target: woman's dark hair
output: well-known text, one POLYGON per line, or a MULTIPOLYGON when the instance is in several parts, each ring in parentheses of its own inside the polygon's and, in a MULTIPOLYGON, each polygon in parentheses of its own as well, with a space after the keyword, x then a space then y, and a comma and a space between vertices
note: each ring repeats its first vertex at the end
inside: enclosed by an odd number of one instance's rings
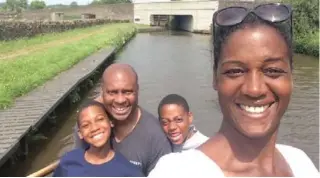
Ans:
POLYGON ((240 29, 243 29, 248 27, 251 28, 257 27, 262 25, 274 28, 282 36, 286 43, 288 48, 289 57, 291 67, 292 69, 292 58, 293 54, 292 49, 292 25, 290 19, 280 23, 273 23, 265 21, 256 16, 250 13, 242 23, 232 26, 224 27, 216 26, 214 22, 213 23, 213 32, 214 64, 214 71, 216 71, 220 59, 221 51, 221 50, 231 34, 236 31, 240 29))

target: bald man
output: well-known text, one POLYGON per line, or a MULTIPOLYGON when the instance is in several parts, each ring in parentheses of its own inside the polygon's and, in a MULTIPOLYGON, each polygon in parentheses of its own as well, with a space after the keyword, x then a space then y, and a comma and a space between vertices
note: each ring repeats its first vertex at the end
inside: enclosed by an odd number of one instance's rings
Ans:
MULTIPOLYGON (((146 177, 154 167, 161 156, 172 152, 172 148, 170 143, 161 128, 157 118, 142 108, 138 104, 138 93, 139 89, 137 72, 128 64, 111 64, 104 72, 102 78, 102 88, 101 95, 94 100, 101 102, 105 107, 107 111, 114 119, 114 126, 112 142, 113 148, 121 153, 132 163, 138 166, 145 175, 146 177)), ((80 140, 76 133, 76 147, 81 147, 85 148, 86 144, 80 140)))

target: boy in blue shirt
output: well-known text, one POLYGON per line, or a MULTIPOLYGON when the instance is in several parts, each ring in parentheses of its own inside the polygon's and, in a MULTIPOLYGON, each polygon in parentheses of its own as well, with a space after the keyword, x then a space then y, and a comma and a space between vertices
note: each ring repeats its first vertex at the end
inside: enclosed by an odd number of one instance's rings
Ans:
POLYGON ((104 107, 101 103, 94 101, 90 101, 82 106, 78 114, 77 121, 79 132, 78 130, 79 137, 90 145, 85 149, 79 148, 66 153, 61 159, 60 162, 53 175, 55 177, 143 177, 143 175, 136 166, 131 163, 120 153, 112 149, 110 143, 111 130, 113 125, 109 118, 110 118, 106 112, 104 107))

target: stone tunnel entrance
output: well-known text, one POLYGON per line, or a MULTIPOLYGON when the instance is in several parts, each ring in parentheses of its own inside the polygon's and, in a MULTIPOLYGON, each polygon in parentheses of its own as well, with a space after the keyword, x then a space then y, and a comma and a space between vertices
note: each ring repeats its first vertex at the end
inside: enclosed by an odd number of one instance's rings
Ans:
POLYGON ((175 15, 171 17, 170 26, 172 30, 185 31, 187 31, 192 32, 193 30, 193 17, 190 15, 175 15))
POLYGON ((151 15, 150 19, 151 25, 152 26, 160 26, 165 27, 172 30, 181 31, 187 31, 192 32, 193 30, 193 19, 192 15, 151 15))

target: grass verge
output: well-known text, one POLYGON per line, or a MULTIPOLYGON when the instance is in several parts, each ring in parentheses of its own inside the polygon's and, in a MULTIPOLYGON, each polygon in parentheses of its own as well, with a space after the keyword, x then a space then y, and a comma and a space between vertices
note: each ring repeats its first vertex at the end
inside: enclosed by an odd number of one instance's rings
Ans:
POLYGON ((294 44, 294 49, 296 53, 297 53, 319 57, 319 33, 310 33, 310 34, 300 37, 297 36, 295 39, 294 44))
POLYGON ((9 60, 4 59, 0 60, 0 72, 2 75, 0 79, 0 109, 4 109, 10 106, 15 98, 27 93, 38 86, 43 84, 55 76, 59 73, 68 69, 81 60, 102 48, 110 46, 118 48, 121 48, 124 43, 136 32, 136 28, 133 24, 127 23, 123 23, 119 24, 111 24, 83 29, 79 29, 66 32, 59 34, 50 34, 25 40, 21 40, 6 42, 12 46, 7 48, 7 52, 13 49, 19 49, 15 46, 27 46, 44 43, 54 40, 70 37, 75 34, 84 34, 98 30, 100 32, 87 37, 56 46, 52 48, 48 48, 9 60))
POLYGON ((0 44, 0 52, 1 54, 11 52, 22 49, 23 48, 30 47, 36 45, 40 45, 45 44, 52 41, 62 40, 67 38, 71 38, 79 35, 88 33, 96 31, 100 29, 102 29, 109 26, 109 24, 105 25, 101 25, 92 27, 85 28, 81 28, 64 32, 60 33, 52 33, 40 35, 30 38, 24 37, 26 38, 20 38, 16 40, 5 41, 1 41, 0 44))

